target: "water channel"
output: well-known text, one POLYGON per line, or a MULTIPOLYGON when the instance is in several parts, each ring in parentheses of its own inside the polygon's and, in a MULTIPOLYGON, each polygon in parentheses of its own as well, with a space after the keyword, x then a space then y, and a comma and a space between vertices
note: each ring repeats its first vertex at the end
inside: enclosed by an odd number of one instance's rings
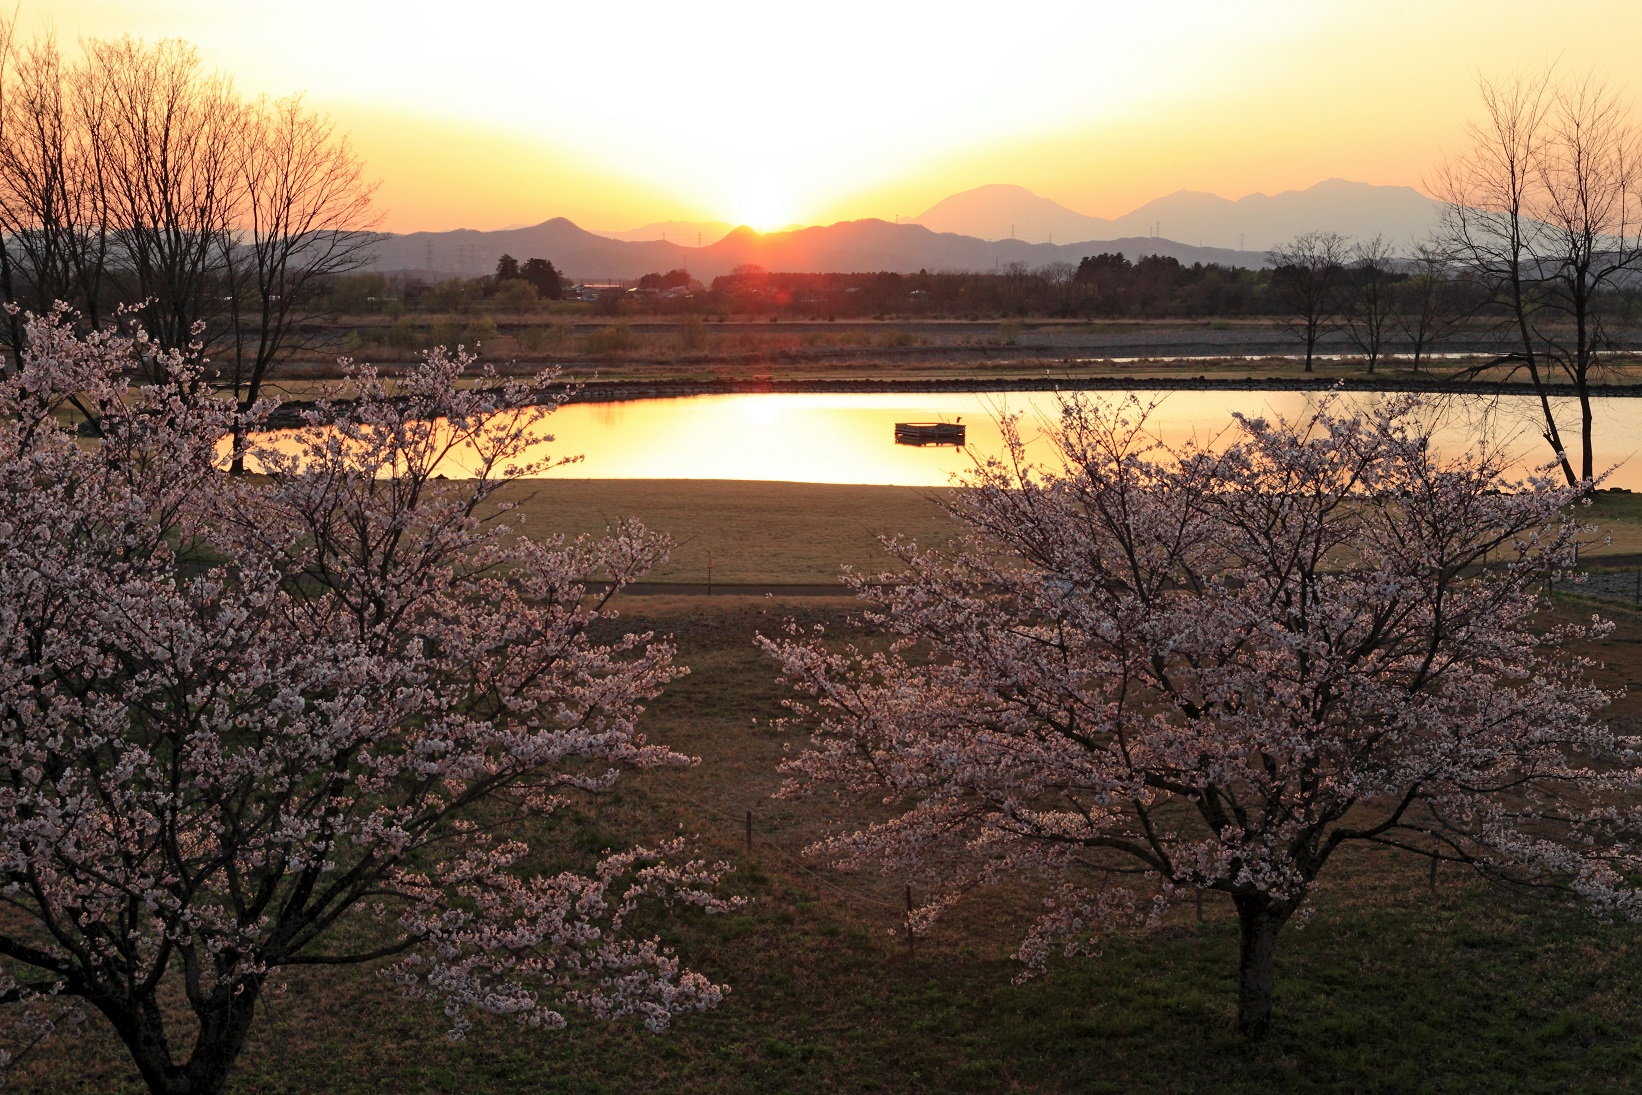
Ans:
MULTIPOLYGON (((1031 460, 1052 463, 1055 454, 1043 435, 1060 415, 1057 396, 1049 391, 995 393, 733 394, 566 404, 544 423, 554 439, 542 455, 581 455, 582 461, 551 473, 562 478, 756 480, 865 485, 943 486, 979 459, 1003 452, 999 417, 1018 413, 1031 460), (962 422, 967 431, 965 447, 896 445, 894 424, 909 421, 962 422)), ((1257 390, 1135 391, 1142 403, 1156 403, 1148 419, 1154 432, 1169 443, 1224 434, 1234 414, 1304 419, 1325 396, 1318 392, 1257 390)), ((1545 461, 1550 452, 1538 433, 1538 406, 1530 396, 1455 396, 1431 405, 1441 423, 1433 437, 1440 451, 1457 452, 1482 437, 1506 447, 1522 475, 1545 461)), ((1594 400, 1598 471, 1614 468, 1603 485, 1642 491, 1642 398, 1606 397, 1594 400)), ((1577 408, 1565 399, 1557 411, 1565 442, 1577 441, 1577 408)), ((454 479, 469 473, 458 452, 440 469, 454 479)), ((1389 397, 1364 393, 1341 397, 1359 406, 1389 397)), ((1090 393, 1089 399, 1117 399, 1116 393, 1090 393)))
MULTIPOLYGON (((583 455, 582 462, 553 473, 564 477, 602 479, 717 479, 926 486, 944 485, 977 458, 1002 451, 997 417, 1005 411, 1023 415, 1022 431, 1034 459, 1053 456, 1041 434, 1059 413, 1055 394, 1040 392, 1007 393, 825 394, 740 394, 566 405, 548 419, 554 453, 583 455), (893 443, 896 421, 960 419, 967 428, 966 447, 912 447, 893 443)), ((1246 391, 1136 392, 1143 401, 1158 400, 1150 421, 1166 441, 1211 437, 1231 423, 1231 413, 1301 418, 1323 397, 1317 392, 1246 391)), ((1549 450, 1537 433, 1537 404, 1527 396, 1455 397, 1444 404, 1444 424, 1435 436, 1441 449, 1459 449, 1481 434, 1503 443, 1524 467, 1542 462, 1549 450)), ((1618 465, 1605 484, 1642 491, 1642 399, 1611 397, 1595 400, 1598 469, 1618 465)), ((1566 440, 1577 438, 1577 408, 1565 404, 1558 415, 1566 440)), ((1386 397, 1358 394, 1347 398, 1363 403, 1386 397)))

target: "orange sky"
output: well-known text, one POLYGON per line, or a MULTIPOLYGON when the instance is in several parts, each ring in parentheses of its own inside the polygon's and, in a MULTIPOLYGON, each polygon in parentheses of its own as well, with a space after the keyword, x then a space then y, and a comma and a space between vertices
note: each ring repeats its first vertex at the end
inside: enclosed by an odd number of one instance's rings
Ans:
POLYGON ((1642 0, 1206 0, 1022 0, 1006 5, 843 0, 807 5, 725 0, 562 4, 525 0, 23 0, 24 33, 51 26, 67 44, 86 34, 187 37, 249 92, 303 90, 346 129, 382 186, 379 199, 388 230, 492 228, 564 215, 589 228, 622 229, 662 219, 716 219, 768 227, 870 216, 913 216, 948 194, 991 182, 1017 183, 1087 214, 1112 216, 1180 187, 1234 196, 1307 186, 1329 176, 1418 186, 1459 138, 1478 76, 1554 62, 1569 70, 1595 67, 1624 84, 1642 40, 1642 0))

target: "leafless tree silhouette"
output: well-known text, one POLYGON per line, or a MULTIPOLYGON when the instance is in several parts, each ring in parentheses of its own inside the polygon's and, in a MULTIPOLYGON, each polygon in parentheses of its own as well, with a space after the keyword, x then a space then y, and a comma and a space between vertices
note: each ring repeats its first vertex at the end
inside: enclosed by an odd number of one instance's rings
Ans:
POLYGON ((1322 335, 1328 331, 1336 313, 1336 292, 1348 253, 1348 240, 1338 232, 1317 231, 1301 234, 1289 243, 1273 249, 1267 254, 1272 267, 1272 285, 1288 310, 1287 328, 1305 343, 1305 372, 1312 372, 1316 346, 1322 335))
POLYGON ((1594 479, 1591 392, 1608 341, 1604 310, 1614 291, 1642 267, 1642 181, 1637 164, 1642 142, 1634 107, 1593 75, 1565 81, 1549 71, 1481 83, 1484 116, 1470 125, 1470 149, 1443 166, 1433 189, 1446 205, 1439 242, 1458 264, 1488 288, 1504 322, 1513 330, 1518 347, 1493 363, 1525 373, 1538 392, 1544 440, 1554 449, 1570 482, 1594 479), (1580 409, 1580 467, 1576 473, 1549 397, 1549 385, 1558 381, 1571 385, 1580 409))

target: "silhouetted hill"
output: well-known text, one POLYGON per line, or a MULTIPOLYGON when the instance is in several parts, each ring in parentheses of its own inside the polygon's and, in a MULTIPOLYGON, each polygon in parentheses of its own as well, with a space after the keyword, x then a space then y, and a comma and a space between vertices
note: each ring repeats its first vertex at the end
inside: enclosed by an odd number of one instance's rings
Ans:
POLYGON ((379 243, 373 268, 441 276, 491 273, 503 252, 520 259, 544 257, 575 279, 632 278, 682 267, 706 281, 747 263, 788 272, 821 272, 997 270, 1018 262, 1034 268, 1058 262, 1076 264, 1083 256, 1119 250, 1132 259, 1148 254, 1168 255, 1186 263, 1207 262, 1253 267, 1264 264, 1264 253, 1190 246, 1167 239, 1132 237, 1051 245, 1013 240, 991 240, 934 231, 920 224, 895 224, 873 218, 766 234, 742 226, 704 247, 687 247, 668 241, 620 241, 585 231, 562 217, 532 227, 485 232, 472 230, 387 236, 379 243))
POLYGON ((674 221, 662 221, 649 224, 638 228, 619 231, 598 231, 594 233, 612 239, 631 242, 659 241, 664 239, 690 246, 696 245, 698 240, 703 245, 715 242, 723 238, 734 226, 725 222, 710 221, 702 222, 674 221))
POLYGON ((661 241, 625 242, 588 232, 565 218, 556 218, 525 228, 485 231, 464 229, 442 232, 420 232, 385 237, 377 246, 373 268, 417 272, 430 276, 473 276, 493 272, 501 254, 509 254, 522 261, 534 256, 550 259, 559 269, 577 277, 636 277, 653 270, 668 270, 684 264, 686 255, 696 249, 661 241))
POLYGON ((936 230, 998 240, 1013 236, 1033 242, 1159 235, 1174 240, 1263 251, 1309 230, 1330 230, 1361 239, 1381 233, 1399 250, 1406 250, 1411 238, 1425 235, 1434 225, 1439 204, 1412 188, 1330 179, 1308 188, 1271 195, 1252 194, 1234 201, 1206 193, 1184 190, 1153 200, 1116 219, 1086 216, 1016 185, 987 185, 946 198, 913 220, 936 230))

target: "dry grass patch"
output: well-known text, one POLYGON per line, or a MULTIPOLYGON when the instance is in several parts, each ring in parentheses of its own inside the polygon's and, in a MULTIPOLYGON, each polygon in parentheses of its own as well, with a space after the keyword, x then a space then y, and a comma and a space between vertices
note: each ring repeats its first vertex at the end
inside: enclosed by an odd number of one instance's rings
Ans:
POLYGON ((891 568, 895 561, 885 553, 877 537, 902 534, 930 546, 949 542, 960 530, 940 504, 946 489, 717 480, 581 480, 554 478, 512 484, 497 497, 515 505, 525 517, 524 532, 541 529, 568 534, 598 534, 630 517, 672 538, 676 545, 670 561, 648 577, 652 582, 706 583, 709 553, 714 584, 788 585, 836 582, 844 565, 872 573, 891 568))

